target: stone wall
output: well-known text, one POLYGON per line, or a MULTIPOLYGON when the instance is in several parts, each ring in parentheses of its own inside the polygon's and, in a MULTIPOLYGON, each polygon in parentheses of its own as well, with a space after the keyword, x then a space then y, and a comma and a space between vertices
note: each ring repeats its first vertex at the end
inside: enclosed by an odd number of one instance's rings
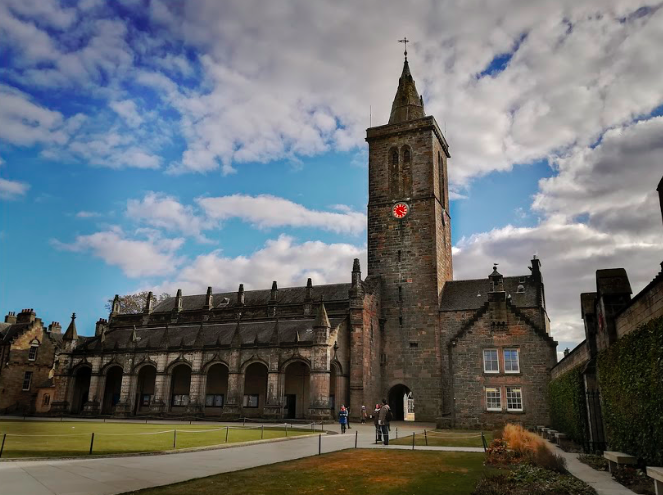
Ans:
POLYGON ((461 333, 449 343, 454 399, 453 421, 456 427, 476 428, 481 427, 488 428, 508 422, 516 422, 528 425, 547 424, 549 413, 547 401, 547 387, 550 377, 550 371, 555 363, 555 342, 541 330, 536 328, 511 308, 507 307, 505 325, 494 325, 487 305, 469 318, 471 312, 445 312, 440 314, 445 329, 458 329, 461 333), (523 412, 507 412, 505 390, 507 386, 522 387, 523 412), (483 349, 497 349, 500 362, 499 373, 485 373, 483 365, 483 349), (519 373, 505 373, 503 353, 505 348, 518 349, 520 369, 519 373), (502 411, 487 411, 485 387, 500 388, 502 411))
POLYGON ((636 329, 639 326, 646 323, 652 319, 663 315, 663 274, 659 274, 659 276, 633 299, 629 306, 617 316, 616 321, 617 337, 620 338, 636 329))
POLYGON ((555 379, 582 364, 587 363, 590 359, 590 353, 589 346, 585 340, 579 344, 566 356, 553 367, 551 371, 551 379, 555 379))

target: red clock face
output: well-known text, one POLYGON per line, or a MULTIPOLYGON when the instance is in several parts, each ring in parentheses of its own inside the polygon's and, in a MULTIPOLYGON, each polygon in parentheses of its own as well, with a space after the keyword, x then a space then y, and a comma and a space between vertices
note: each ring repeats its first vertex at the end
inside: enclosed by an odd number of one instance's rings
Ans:
POLYGON ((400 219, 404 218, 408 213, 409 212, 409 208, 407 204, 403 203, 398 203, 394 205, 392 209, 392 213, 395 218, 400 219))

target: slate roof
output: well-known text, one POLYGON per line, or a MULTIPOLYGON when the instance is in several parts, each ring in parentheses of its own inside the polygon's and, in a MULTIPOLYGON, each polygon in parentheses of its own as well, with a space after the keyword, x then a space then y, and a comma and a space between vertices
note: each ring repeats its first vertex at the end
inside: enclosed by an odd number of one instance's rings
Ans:
POLYGON ((8 343, 15 337, 19 335, 32 324, 28 322, 23 323, 17 323, 8 325, 4 329, 0 329, 0 335, 2 335, 1 341, 4 343, 8 343))
MULTIPOLYGON (((476 310, 482 307, 488 300, 488 293, 491 287, 489 278, 480 279, 451 281, 445 283, 442 295, 440 310, 444 311, 467 310, 476 310)), ((517 307, 537 307, 537 285, 529 275, 525 276, 503 277, 506 294, 511 295, 511 303, 517 307), (522 279, 525 292, 517 292, 522 279)))
MULTIPOLYGON (((143 328, 136 328, 135 332, 138 338, 135 349, 181 347, 220 346, 230 346, 236 331, 239 327, 239 337, 241 345, 269 344, 273 337, 276 329, 278 333, 278 341, 282 343, 296 342, 299 334, 299 342, 312 342, 314 318, 291 320, 269 320, 240 322, 238 327, 238 322, 199 324, 177 324, 166 326, 143 328)), ((86 349, 102 350, 124 349, 132 345, 132 338, 133 328, 119 328, 106 331, 103 346, 99 337, 87 339, 76 347, 81 350, 86 349)), ((330 318, 332 329, 342 323, 345 318, 330 318)))
MULTIPOLYGON (((319 285, 312 288, 312 300, 318 302, 321 296, 325 302, 348 300, 351 283, 339 284, 319 285)), ((279 288, 277 299, 279 304, 300 304, 304 302, 306 295, 306 286, 301 287, 279 288)), ((262 290, 253 290, 245 291, 245 306, 266 305, 271 301, 271 288, 262 290)), ((237 291, 213 294, 213 308, 225 308, 237 306, 237 291)), ((202 310, 206 302, 206 294, 182 296, 182 310, 202 310)), ((154 308, 153 313, 166 312, 172 311, 175 306, 175 297, 170 297, 161 302, 154 308)))

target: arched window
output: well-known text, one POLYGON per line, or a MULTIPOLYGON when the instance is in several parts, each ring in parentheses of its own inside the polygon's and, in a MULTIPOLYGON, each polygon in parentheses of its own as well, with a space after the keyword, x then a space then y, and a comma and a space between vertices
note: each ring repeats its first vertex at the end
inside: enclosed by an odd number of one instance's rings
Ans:
POLYGON ((439 184, 440 192, 439 194, 440 202, 443 208, 446 208, 446 199, 445 201, 446 194, 446 190, 444 172, 444 162, 442 156, 440 152, 438 152, 438 164, 439 184))
POLYGON ((403 166, 401 168, 401 177, 400 179, 401 195, 407 197, 412 197, 412 165, 411 161, 412 153, 410 146, 404 146, 402 149, 403 162, 403 166))
POLYGON ((397 149, 393 149, 391 152, 391 162, 392 166, 395 165, 397 166, 399 161, 399 156, 398 151, 397 149))
POLYGON ((397 148, 392 148, 389 152, 389 180, 389 192, 391 198, 396 198, 400 197, 401 193, 400 187, 401 187, 400 181, 401 169, 399 162, 399 152, 397 148))
POLYGON ((403 155, 403 159, 404 163, 409 163, 411 159, 411 153, 409 148, 407 146, 404 150, 403 155))

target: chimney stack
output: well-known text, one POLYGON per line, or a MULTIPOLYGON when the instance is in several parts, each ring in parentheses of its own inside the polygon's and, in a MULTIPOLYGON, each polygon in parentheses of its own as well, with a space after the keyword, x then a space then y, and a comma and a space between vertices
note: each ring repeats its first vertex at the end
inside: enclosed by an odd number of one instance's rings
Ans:
POLYGON ((10 324, 15 324, 17 321, 16 313, 11 311, 5 316, 5 318, 4 322, 10 324))
POLYGON ((16 318, 16 322, 19 323, 30 323, 34 322, 36 318, 36 314, 32 308, 27 308, 29 309, 23 309, 16 318))
POLYGON ((245 303, 245 295, 244 286, 243 284, 239 284, 239 286, 237 300, 238 305, 244 305, 245 303))
POLYGON ((52 334, 61 334, 62 327, 61 326, 59 322, 54 321, 50 324, 48 328, 48 332, 52 334))

